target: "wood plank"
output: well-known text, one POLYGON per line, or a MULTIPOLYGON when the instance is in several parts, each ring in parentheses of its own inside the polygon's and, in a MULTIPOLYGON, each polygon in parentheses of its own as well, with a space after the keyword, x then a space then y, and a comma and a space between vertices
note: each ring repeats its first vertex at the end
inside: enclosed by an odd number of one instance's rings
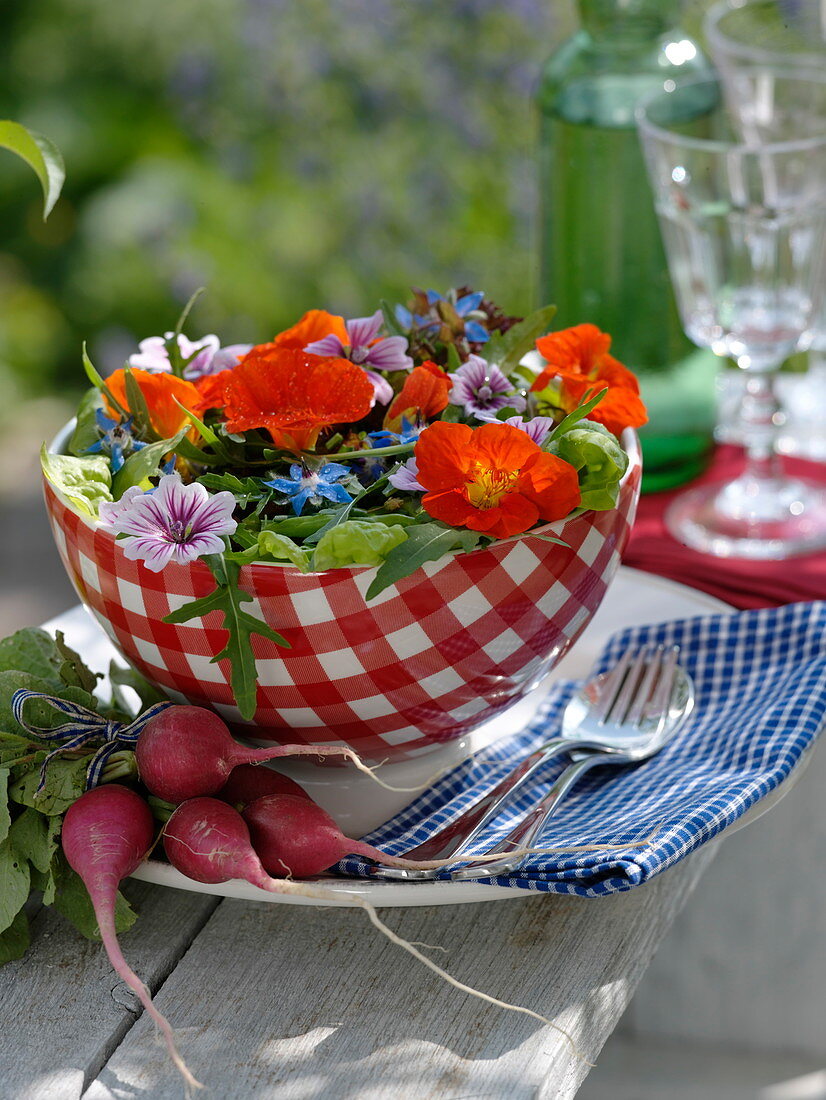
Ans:
MULTIPOLYGON (((589 1068, 558 1033, 532 1019, 480 1003, 451 988, 377 934, 360 912, 226 901, 216 911, 161 991, 157 1003, 178 1031, 182 1056, 214 1095, 255 1100, 320 1098, 386 1100, 410 1097, 447 1099, 508 1096, 510 1100, 563 1100, 574 1095, 589 1068)), ((489 993, 540 1011, 570 1033, 592 1062, 614 1026, 663 935, 715 852, 709 847, 642 888, 602 900, 541 896, 500 903, 383 911, 388 925, 407 938, 448 949, 432 956, 458 978, 489 993)), ((119 1100, 125 1095, 144 1095, 163 1100, 181 1097, 181 1086, 146 1018, 139 1019, 85 1095, 85 1100, 119 1100)))
MULTIPOLYGON (((0 1096, 5 1100, 76 1100, 136 1021, 140 1006, 131 991, 115 975, 101 946, 85 940, 55 911, 42 908, 33 921, 33 943, 25 957, 0 969, 0 1004, 3 1016, 0 1031, 0 1096)), ((160 986, 220 903, 217 898, 174 891, 141 883, 127 883, 123 891, 141 915, 133 930, 123 936, 123 951, 130 964, 153 991, 160 986)))

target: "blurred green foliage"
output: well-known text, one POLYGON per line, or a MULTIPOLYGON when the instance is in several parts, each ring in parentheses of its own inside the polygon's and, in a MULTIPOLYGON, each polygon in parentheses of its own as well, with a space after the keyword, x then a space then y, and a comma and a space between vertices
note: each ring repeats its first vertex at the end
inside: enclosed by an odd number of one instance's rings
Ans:
POLYGON ((168 328, 194 287, 208 286, 189 327, 193 335, 215 330, 225 342, 266 339, 315 305, 353 316, 371 311, 380 296, 405 297, 410 283, 439 287, 472 282, 518 313, 531 308, 534 272, 531 242, 534 201, 532 90, 540 63, 553 45, 559 5, 548 0, 154 0, 115 4, 106 0, 5 0, 0 15, 0 117, 12 117, 45 133, 60 146, 68 166, 65 194, 44 226, 35 184, 8 156, 0 165, 0 398, 10 377, 27 390, 80 386, 79 347, 85 337, 103 367, 119 366, 137 340, 168 328))

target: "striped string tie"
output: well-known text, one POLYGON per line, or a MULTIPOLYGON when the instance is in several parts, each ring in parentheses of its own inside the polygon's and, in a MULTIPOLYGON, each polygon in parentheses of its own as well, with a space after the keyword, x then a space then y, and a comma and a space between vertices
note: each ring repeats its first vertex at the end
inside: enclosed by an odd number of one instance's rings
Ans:
POLYGON ((12 697, 12 713, 17 723, 30 734, 42 740, 61 742, 58 746, 48 753, 41 767, 37 794, 44 789, 47 767, 53 759, 63 753, 75 750, 93 742, 104 742, 91 759, 87 772, 86 789, 91 789, 99 784, 103 770, 110 756, 121 748, 133 748, 148 721, 173 704, 169 702, 156 703, 127 724, 109 720, 81 705, 44 693, 20 688, 12 697), (26 703, 33 699, 38 699, 70 718, 66 724, 53 728, 34 725, 24 719, 23 712, 26 703))

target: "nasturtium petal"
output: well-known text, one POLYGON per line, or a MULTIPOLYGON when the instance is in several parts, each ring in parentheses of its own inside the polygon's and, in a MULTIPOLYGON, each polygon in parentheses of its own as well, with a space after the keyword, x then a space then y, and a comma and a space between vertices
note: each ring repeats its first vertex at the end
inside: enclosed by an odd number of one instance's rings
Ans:
MULTIPOLYGON (((188 417, 180 406, 193 411, 201 407, 201 396, 193 383, 169 373, 157 373, 132 368, 131 373, 145 401, 152 427, 162 439, 174 437, 181 429, 190 424, 188 417)), ((114 372, 106 380, 107 388, 122 407, 131 412, 127 395, 126 371, 122 369, 114 372)), ((104 395, 104 402, 110 415, 119 420, 120 413, 110 406, 104 395)), ((193 428, 192 435, 198 431, 193 428)))
POLYGON ((296 451, 312 447, 321 429, 336 424, 346 424, 359 420, 369 412, 373 402, 373 386, 362 368, 344 359, 326 359, 272 343, 255 347, 232 372, 224 391, 226 428, 231 434, 257 428, 267 429, 277 446, 296 451))
POLYGON ((323 310, 310 310, 303 315, 299 322, 275 336, 273 343, 277 346, 302 350, 309 344, 331 335, 338 336, 344 345, 349 343, 346 325, 343 318, 323 310))

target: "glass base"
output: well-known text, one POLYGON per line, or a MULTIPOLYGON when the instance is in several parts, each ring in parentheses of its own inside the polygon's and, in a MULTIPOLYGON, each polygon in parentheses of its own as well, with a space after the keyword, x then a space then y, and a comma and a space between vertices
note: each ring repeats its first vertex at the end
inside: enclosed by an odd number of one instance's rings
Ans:
POLYGON ((693 549, 719 557, 736 557, 757 560, 779 560, 816 551, 826 545, 826 490, 822 485, 801 478, 758 480, 745 475, 732 482, 701 487, 682 494, 670 505, 665 515, 665 525, 677 539, 693 549))
MULTIPOLYGON (((809 459, 813 461, 826 462, 826 372, 811 370, 804 374, 782 373, 776 377, 776 392, 781 405, 778 421, 777 450, 782 454, 809 459)), ((746 380, 744 372, 732 370, 722 370, 718 378, 717 388, 718 410, 715 437, 719 442, 743 445, 743 437, 739 417, 746 380)))

